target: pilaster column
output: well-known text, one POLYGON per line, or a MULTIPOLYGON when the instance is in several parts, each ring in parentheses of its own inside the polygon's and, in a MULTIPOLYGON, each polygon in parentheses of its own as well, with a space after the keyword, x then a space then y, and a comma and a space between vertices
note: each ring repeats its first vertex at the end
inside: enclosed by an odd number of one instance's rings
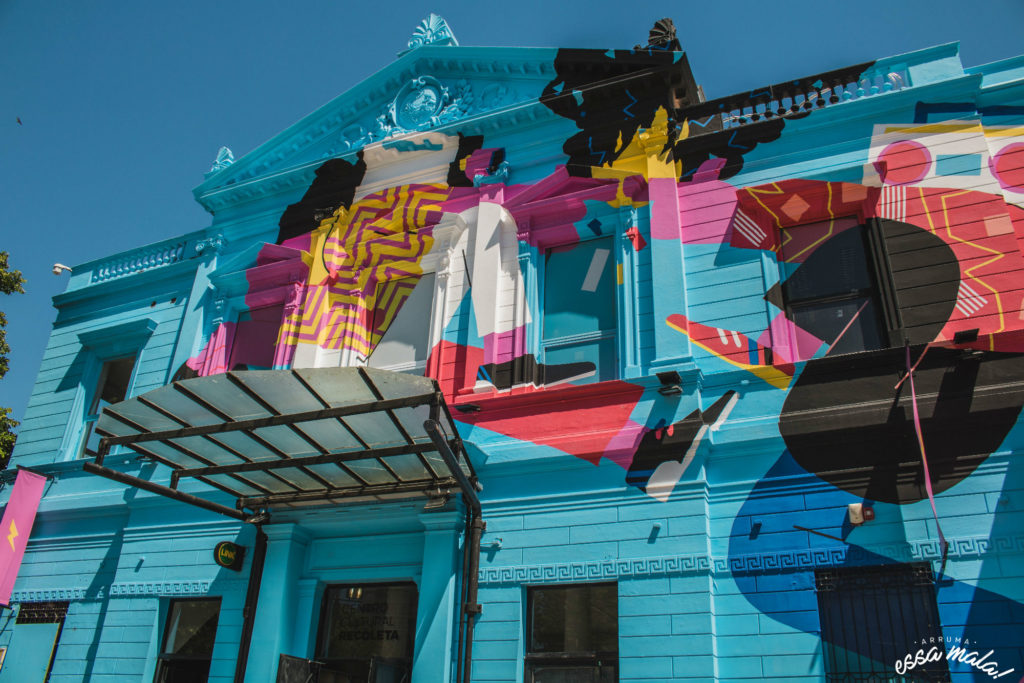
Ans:
POLYGON ((461 511, 445 512, 424 512, 419 515, 424 526, 422 571, 417 610, 416 645, 411 683, 446 683, 451 680, 452 666, 457 638, 458 587, 456 582, 457 576, 459 541, 464 516, 461 511))
POLYGON ((316 593, 319 582, 315 579, 301 579, 295 582, 295 593, 296 597, 295 612, 292 634, 293 655, 313 658, 315 655, 316 639, 318 623, 313 618, 317 611, 317 607, 315 603, 316 593))
MULTIPOLYGON (((289 293, 283 307, 281 325, 284 326, 289 320, 294 318, 299 310, 305 297, 305 285, 301 282, 295 281, 290 284, 289 293)), ((275 369, 286 369, 292 366, 296 348, 296 344, 288 342, 286 334, 282 336, 276 347, 273 361, 275 369)))
POLYGON ((669 139, 667 125, 660 125, 656 122, 655 126, 639 135, 647 160, 650 207, 651 258, 654 325, 654 357, 651 363, 651 372, 691 361, 690 339, 671 330, 665 322, 670 315, 677 313, 686 314, 686 293, 676 168, 671 149, 665 149, 669 139))
POLYGON ((278 659, 281 653, 302 656, 306 655, 306 643, 293 643, 299 593, 298 588, 310 536, 304 529, 294 524, 272 524, 263 529, 269 539, 245 678, 246 683, 265 683, 276 675, 278 659))
POLYGON ((226 240, 220 234, 198 241, 193 248, 199 260, 187 300, 183 303, 185 310, 182 316, 172 360, 167 377, 168 383, 180 367, 191 357, 199 352, 204 332, 212 333, 215 326, 211 326, 208 330, 204 329, 204 295, 210 287, 209 274, 217 268, 218 256, 226 244, 226 240))
POLYGON ((503 295, 502 278, 501 228, 505 211, 502 206, 504 185, 481 185, 477 225, 472 237, 472 251, 473 255, 470 294, 478 329, 485 341, 484 363, 498 363, 498 333, 506 331, 508 323, 499 319, 503 295))

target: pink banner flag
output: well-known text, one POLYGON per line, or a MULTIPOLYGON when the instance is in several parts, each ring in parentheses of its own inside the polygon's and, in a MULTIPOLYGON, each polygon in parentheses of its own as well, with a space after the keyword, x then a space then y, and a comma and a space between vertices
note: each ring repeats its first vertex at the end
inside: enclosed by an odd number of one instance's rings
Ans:
POLYGON ((32 528, 35 517, 47 480, 44 476, 20 469, 0 524, 0 604, 9 605, 12 592, 32 528))

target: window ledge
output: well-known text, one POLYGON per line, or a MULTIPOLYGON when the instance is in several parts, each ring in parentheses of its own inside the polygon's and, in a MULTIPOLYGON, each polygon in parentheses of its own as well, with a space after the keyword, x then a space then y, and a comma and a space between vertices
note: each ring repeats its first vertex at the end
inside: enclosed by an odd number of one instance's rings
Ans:
POLYGON ((95 330, 79 333, 78 338, 82 347, 92 350, 112 345, 115 342, 139 345, 155 331, 157 324, 152 318, 143 318, 95 330))

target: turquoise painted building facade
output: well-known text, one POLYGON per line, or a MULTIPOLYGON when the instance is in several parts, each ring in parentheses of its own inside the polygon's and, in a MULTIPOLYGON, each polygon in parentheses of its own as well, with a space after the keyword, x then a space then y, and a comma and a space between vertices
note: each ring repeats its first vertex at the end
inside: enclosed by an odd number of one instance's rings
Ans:
MULTIPOLYGON (((212 214, 209 227, 73 268, 7 472, 5 500, 17 465, 50 475, 9 610, 0 613, 1 680, 100 681, 280 681, 281 657, 320 680, 453 681, 464 675, 462 620, 473 621, 469 681, 520 681, 905 680, 1015 680, 1024 674, 1024 424, 1024 57, 965 70, 956 43, 825 72, 729 97, 706 101, 669 24, 658 22, 646 46, 623 50, 460 47, 444 21, 431 15, 395 62, 236 161, 226 148, 193 195, 212 214), (186 474, 177 489, 240 512, 236 519, 83 471, 108 438, 139 432, 108 415, 147 415, 153 432, 289 412, 291 384, 359 366, 381 387, 395 372, 432 378, 454 419, 482 505, 477 612, 464 594, 472 547, 459 486, 409 492, 400 464, 349 458, 383 440, 364 436, 327 441, 302 425, 303 450, 261 427, 243 445, 215 435, 167 437, 160 449, 114 447, 102 466, 166 487, 174 471, 322 456, 292 468, 186 474), (254 388, 267 407, 176 414, 169 396, 212 397, 225 383, 254 388), (246 549, 238 570, 218 565, 213 550, 224 540, 246 549), (237 460, 200 457, 211 442, 237 460), (266 561, 253 571, 265 533, 266 561)), ((342 392, 323 406, 358 402, 342 392)))

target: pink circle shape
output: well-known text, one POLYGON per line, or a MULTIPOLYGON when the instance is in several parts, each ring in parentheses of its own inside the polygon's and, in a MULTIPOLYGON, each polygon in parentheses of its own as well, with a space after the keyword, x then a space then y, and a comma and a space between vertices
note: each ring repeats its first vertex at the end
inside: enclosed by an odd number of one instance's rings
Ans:
POLYGON ((989 160, 990 170, 1003 189, 1017 193, 1024 193, 1024 143, 1018 142, 1007 145, 989 160))
POLYGON ((876 162, 876 167, 886 184, 899 185, 917 182, 923 179, 928 173, 932 163, 932 156, 926 147, 920 143, 908 140, 893 143, 887 146, 879 155, 876 162))

